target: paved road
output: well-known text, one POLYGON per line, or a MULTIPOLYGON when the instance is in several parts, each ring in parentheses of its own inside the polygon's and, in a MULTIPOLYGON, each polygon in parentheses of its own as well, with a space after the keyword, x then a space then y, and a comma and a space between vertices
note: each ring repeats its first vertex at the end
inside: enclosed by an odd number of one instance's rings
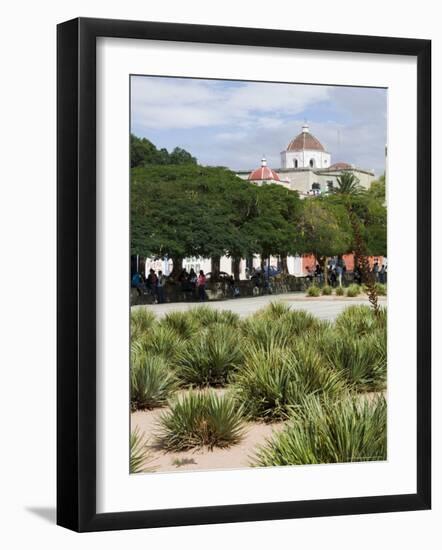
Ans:
MULTIPOLYGON (((363 297, 355 298, 326 297, 314 298, 306 298, 304 294, 296 293, 291 293, 275 296, 263 296, 247 298, 242 298, 220 301, 207 302, 204 304, 211 308, 219 310, 230 310, 237 313, 242 317, 245 317, 268 305, 272 301, 280 301, 285 303, 294 309, 303 309, 311 313, 324 320, 334 320, 339 313, 349 305, 356 304, 368 304, 368 299, 363 297)), ((174 311, 185 311, 201 305, 197 303, 190 303, 182 302, 180 303, 173 303, 138 306, 132 306, 136 308, 143 307, 154 312, 158 317, 162 317, 169 312, 174 311)), ((386 306, 387 303, 384 297, 381 304, 386 306)))

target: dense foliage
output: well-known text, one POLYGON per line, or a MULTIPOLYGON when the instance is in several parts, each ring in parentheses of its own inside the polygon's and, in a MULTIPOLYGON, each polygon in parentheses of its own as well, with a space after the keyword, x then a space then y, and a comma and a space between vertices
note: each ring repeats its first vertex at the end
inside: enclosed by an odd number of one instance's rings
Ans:
MULTIPOLYGON (((178 265, 184 257, 200 256, 214 259, 226 255, 234 259, 244 258, 259 254, 262 258, 300 254, 313 254, 324 267, 328 257, 353 252, 356 245, 354 231, 348 216, 348 195, 336 193, 300 200, 297 192, 275 184, 257 186, 239 178, 228 169, 216 167, 205 167, 190 163, 178 164, 155 164, 132 168, 131 193, 131 253, 151 257, 169 257, 178 265)), ((379 191, 367 192, 363 191, 351 196, 351 207, 358 221, 358 234, 364 241, 364 248, 367 254, 386 255, 386 207, 379 191)))
POLYGON ((243 320, 230 311, 219 311, 208 306, 196 307, 184 312, 172 312, 158 320, 143 307, 132 310, 131 365, 131 401, 133 409, 168 407, 161 418, 158 435, 160 445, 167 450, 176 451, 202 446, 228 446, 238 442, 248 421, 289 422, 288 432, 260 454, 259 464, 283 464, 284 460, 279 458, 280 448, 288 451, 287 460, 293 460, 297 453, 312 453, 312 449, 297 449, 299 434, 305 427, 305 407, 313 407, 309 432, 317 430, 321 440, 301 440, 301 445, 323 445, 315 456, 317 461, 356 460, 364 452, 371 452, 373 457, 381 456, 385 426, 377 408, 369 406, 375 391, 379 395, 385 390, 387 369, 386 310, 382 308, 378 315, 368 306, 352 305, 345 309, 333 323, 322 321, 305 311, 293 309, 280 302, 275 302, 243 320), (358 425, 351 434, 344 434, 345 424, 335 416, 339 410, 346 422, 361 422, 367 430, 366 447, 357 447, 358 425), (344 436, 348 438, 347 456, 335 448, 344 436))
POLYGON ((387 460, 387 406, 385 398, 380 396, 370 399, 350 395, 339 401, 321 400, 316 397, 305 398, 303 407, 299 408, 285 429, 274 437, 268 444, 258 450, 255 462, 256 466, 276 466, 373 461, 387 460))
POLYGON ((131 164, 131 168, 139 166, 148 166, 153 164, 158 165, 169 165, 196 164, 196 158, 182 148, 175 147, 170 154, 166 149, 157 149, 154 144, 145 138, 140 138, 132 134, 131 133, 130 140, 131 164))
POLYGON ((158 438, 165 449, 178 451, 205 446, 210 448, 217 447, 227 447, 240 441, 243 435, 243 421, 241 408, 228 396, 219 396, 211 390, 203 392, 192 392, 172 403, 170 410, 162 415, 160 422, 160 430, 158 438))
POLYGON ((300 214, 302 206, 298 194, 277 185, 258 187, 240 179, 231 171, 221 168, 203 167, 191 164, 180 166, 152 166, 148 168, 136 168, 132 170, 131 201, 131 245, 133 254, 161 257, 168 256, 178 260, 188 256, 218 257, 224 255, 239 258, 259 253, 263 256, 295 254, 299 251, 296 226, 293 222, 300 214))

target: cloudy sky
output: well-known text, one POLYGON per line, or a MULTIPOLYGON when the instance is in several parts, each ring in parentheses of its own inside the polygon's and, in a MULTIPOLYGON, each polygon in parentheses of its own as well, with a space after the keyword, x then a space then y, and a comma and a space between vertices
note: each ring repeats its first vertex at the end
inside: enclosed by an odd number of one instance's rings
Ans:
POLYGON ((308 123, 311 131, 332 155, 332 162, 344 161, 368 169, 374 169, 377 175, 384 173, 384 149, 387 137, 387 91, 382 89, 292 84, 134 76, 131 81, 131 105, 132 133, 140 137, 146 137, 158 147, 170 150, 178 146, 190 151, 201 164, 225 166, 235 170, 250 170, 260 165, 261 156, 265 154, 271 167, 280 168, 280 152, 285 149, 290 140, 299 133, 304 122, 308 123))

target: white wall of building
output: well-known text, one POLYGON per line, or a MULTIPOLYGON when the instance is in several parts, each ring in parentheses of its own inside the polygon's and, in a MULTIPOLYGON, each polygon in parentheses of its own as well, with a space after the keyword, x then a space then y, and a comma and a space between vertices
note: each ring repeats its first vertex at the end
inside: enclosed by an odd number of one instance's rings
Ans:
POLYGON ((300 151, 285 151, 281 152, 281 169, 306 168, 321 169, 328 168, 331 164, 331 154, 327 152, 312 150, 304 150, 300 151), (310 165, 311 161, 313 162, 313 166, 310 165))

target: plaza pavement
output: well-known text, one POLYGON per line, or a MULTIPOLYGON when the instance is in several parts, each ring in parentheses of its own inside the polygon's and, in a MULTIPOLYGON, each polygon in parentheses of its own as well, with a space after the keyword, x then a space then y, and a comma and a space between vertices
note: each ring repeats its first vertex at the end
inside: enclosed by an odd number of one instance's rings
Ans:
MULTIPOLYGON (((364 295, 356 298, 346 298, 334 296, 323 296, 316 298, 307 298, 304 293, 286 293, 288 294, 270 295, 246 298, 241 298, 219 301, 205 302, 204 304, 211 308, 219 310, 230 310, 238 314, 242 317, 245 317, 268 305, 272 301, 282 302, 294 309, 302 309, 311 313, 321 319, 333 321, 337 315, 350 305, 361 304, 369 304, 368 300, 364 295)), ((135 308, 145 308, 151 310, 160 318, 172 311, 185 311, 202 305, 196 302, 180 302, 178 303, 171 303, 150 305, 132 306, 135 308)), ((385 297, 380 297, 380 302, 382 306, 387 306, 387 301, 385 297)))

